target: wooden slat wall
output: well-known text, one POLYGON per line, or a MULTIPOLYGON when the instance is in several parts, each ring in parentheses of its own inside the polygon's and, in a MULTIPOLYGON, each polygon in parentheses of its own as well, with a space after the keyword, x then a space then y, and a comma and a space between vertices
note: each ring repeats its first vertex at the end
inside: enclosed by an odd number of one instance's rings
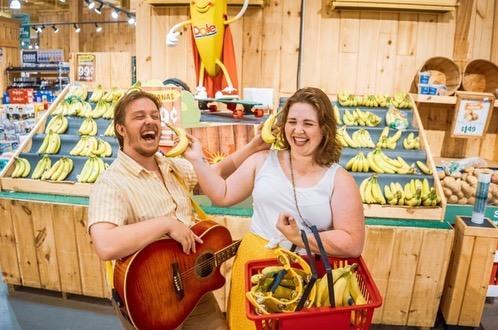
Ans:
POLYGON ((6 74, 5 69, 10 66, 18 66, 20 62, 19 41, 19 22, 16 20, 0 17, 0 48, 2 52, 2 56, 0 58, 0 93, 2 93, 6 90, 8 83, 6 74))
MULTIPOLYGON (((123 24, 102 24, 103 30, 97 34, 94 25, 88 24, 84 25, 80 25, 81 31, 78 36, 79 40, 77 47, 79 49, 72 49, 69 41, 71 36, 77 35, 72 25, 59 26, 59 32, 55 34, 50 25, 40 34, 40 47, 47 49, 63 49, 66 61, 69 59, 69 54, 76 51, 87 52, 127 52, 135 55, 135 28, 126 23, 123 24)), ((102 11, 102 15, 98 15, 93 11, 89 11, 86 6, 82 6, 78 16, 74 18, 69 11, 65 11, 40 13, 39 18, 39 22, 105 21, 113 20, 110 16, 111 9, 106 8, 102 11)), ((127 18, 121 14, 119 20, 126 20, 127 18)))

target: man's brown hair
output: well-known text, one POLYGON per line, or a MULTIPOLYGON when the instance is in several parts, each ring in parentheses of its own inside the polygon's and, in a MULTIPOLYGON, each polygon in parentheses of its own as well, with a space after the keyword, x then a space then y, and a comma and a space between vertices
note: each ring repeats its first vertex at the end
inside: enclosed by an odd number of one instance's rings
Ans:
POLYGON ((337 123, 333 112, 333 108, 330 99, 321 89, 312 87, 307 87, 298 90, 287 100, 279 115, 279 119, 276 124, 280 130, 281 138, 286 148, 289 148, 289 144, 285 136, 285 132, 284 128, 287 120, 290 107, 296 103, 304 103, 309 104, 316 110, 320 129, 323 136, 321 141, 314 153, 313 158, 316 163, 321 166, 328 166, 339 161, 341 150, 341 144, 336 140, 337 123))
POLYGON ((130 103, 142 98, 147 98, 151 100, 156 106, 159 111, 161 104, 158 98, 154 95, 144 91, 140 90, 138 91, 133 91, 124 95, 118 102, 115 107, 114 118, 114 130, 120 146, 121 151, 123 148, 123 136, 120 135, 117 129, 118 124, 124 126, 125 118, 126 114, 126 110, 130 103))

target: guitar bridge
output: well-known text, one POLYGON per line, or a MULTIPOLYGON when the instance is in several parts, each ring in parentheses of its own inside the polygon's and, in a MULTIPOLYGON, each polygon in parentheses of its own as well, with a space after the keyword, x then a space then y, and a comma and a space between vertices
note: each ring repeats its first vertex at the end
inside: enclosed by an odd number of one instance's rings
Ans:
POLYGON ((179 300, 183 298, 185 293, 184 290, 183 282, 179 268, 178 263, 174 263, 172 264, 173 270, 173 284, 175 291, 176 294, 179 300))

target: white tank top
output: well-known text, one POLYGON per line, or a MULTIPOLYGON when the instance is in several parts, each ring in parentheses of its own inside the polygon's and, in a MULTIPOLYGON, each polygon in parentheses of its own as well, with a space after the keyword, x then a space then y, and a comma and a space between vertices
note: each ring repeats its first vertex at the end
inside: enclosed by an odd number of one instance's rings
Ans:
MULTIPOLYGON (((276 150, 271 150, 266 160, 256 175, 252 196, 253 200, 253 213, 250 230, 257 235, 269 240, 269 247, 274 247, 278 244, 283 247, 290 248, 291 244, 275 227, 280 213, 287 212, 293 215, 300 228, 308 232, 312 232, 302 222, 295 205, 292 183, 281 168, 276 150)), ((307 220, 309 225, 316 225, 319 231, 330 230, 333 226, 332 214, 330 204, 333 191, 335 174, 339 165, 334 163, 327 170, 318 183, 311 187, 296 187, 297 200, 302 216, 307 220)))

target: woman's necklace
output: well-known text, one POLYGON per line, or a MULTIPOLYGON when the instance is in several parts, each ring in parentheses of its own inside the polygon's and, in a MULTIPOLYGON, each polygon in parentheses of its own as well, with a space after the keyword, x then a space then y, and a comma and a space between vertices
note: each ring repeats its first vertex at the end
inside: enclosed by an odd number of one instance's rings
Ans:
POLYGON ((292 158, 290 150, 288 151, 289 157, 289 162, 291 175, 291 179, 293 191, 294 200, 297 211, 301 219, 303 224, 307 227, 310 228, 310 223, 303 217, 299 207, 298 205, 296 189, 295 188, 295 183, 293 167, 292 162, 292 158))

